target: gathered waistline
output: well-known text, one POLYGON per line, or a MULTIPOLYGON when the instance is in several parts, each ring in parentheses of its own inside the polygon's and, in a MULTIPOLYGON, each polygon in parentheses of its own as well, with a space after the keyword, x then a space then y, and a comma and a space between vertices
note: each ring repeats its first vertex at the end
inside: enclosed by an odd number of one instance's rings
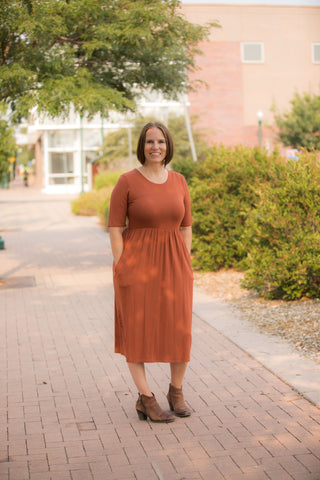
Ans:
POLYGON ((124 231, 144 230, 158 230, 169 231, 173 232, 176 231, 180 231, 180 227, 166 228, 168 227, 159 227, 153 226, 151 227, 126 227, 124 231))

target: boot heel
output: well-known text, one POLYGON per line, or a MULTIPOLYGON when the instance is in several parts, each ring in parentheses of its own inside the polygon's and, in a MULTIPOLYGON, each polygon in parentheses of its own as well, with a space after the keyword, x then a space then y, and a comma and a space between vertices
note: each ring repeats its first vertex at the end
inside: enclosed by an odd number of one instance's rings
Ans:
POLYGON ((143 411, 137 410, 137 413, 140 420, 147 420, 147 415, 142 412, 143 411))
POLYGON ((169 405, 171 411, 174 411, 174 408, 172 403, 169 399, 168 401, 169 405))

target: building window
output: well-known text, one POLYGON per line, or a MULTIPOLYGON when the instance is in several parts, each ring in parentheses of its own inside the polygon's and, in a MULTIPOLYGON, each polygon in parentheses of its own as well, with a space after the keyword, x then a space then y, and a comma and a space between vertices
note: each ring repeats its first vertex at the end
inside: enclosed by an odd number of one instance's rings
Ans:
POLYGON ((52 152, 50 156, 50 161, 51 159, 50 166, 50 173, 56 174, 65 173, 73 173, 74 169, 73 162, 73 154, 71 153, 64 153, 66 152, 58 153, 52 152))
POLYGON ((241 43, 241 58, 243 63, 263 63, 264 61, 264 44, 261 42, 245 42, 241 43))
POLYGON ((74 183, 74 160, 73 153, 69 152, 49 152, 49 184, 65 184, 74 183))
POLYGON ((312 62, 315 63, 320 63, 320 42, 318 43, 313 43, 312 46, 312 62))

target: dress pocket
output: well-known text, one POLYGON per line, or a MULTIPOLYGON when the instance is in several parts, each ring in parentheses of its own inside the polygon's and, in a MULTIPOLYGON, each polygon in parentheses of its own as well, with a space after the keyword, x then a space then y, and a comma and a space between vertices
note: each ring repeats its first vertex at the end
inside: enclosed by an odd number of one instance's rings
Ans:
POLYGON ((181 236, 181 245, 183 252, 181 252, 184 257, 185 263, 186 264, 188 273, 190 274, 193 279, 193 272, 191 262, 191 256, 189 251, 188 250, 182 235, 181 236))
POLYGON ((119 270, 121 268, 121 264, 123 263, 124 250, 123 250, 121 255, 116 265, 114 261, 113 262, 113 271, 115 275, 119 270))

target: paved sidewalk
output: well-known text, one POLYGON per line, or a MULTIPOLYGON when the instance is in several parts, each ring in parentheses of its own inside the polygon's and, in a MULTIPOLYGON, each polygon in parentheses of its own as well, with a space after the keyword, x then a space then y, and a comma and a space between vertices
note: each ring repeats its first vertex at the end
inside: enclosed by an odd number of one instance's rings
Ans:
POLYGON ((232 308, 227 303, 223 303, 217 299, 212 297, 195 288, 194 297, 194 305, 193 310, 197 315, 215 328, 221 333, 260 362, 272 372, 310 401, 316 406, 320 407, 320 364, 311 359, 307 358, 297 351, 291 344, 280 337, 264 334, 260 332, 258 326, 254 325, 247 320, 244 315, 240 313, 238 309, 232 308))
MULTIPOLYGON (((74 217, 70 212, 69 198, 43 195, 35 189, 14 186, 8 190, 0 190, 0 234, 5 241, 5 250, 0 251, 0 480, 7 480, 238 480, 320 480, 320 410, 300 395, 232 341, 198 316, 194 317, 192 358, 186 377, 184 387, 185 395, 194 412, 191 417, 166 425, 139 421, 135 411, 136 391, 123 358, 113 353, 113 299, 111 254, 108 237, 93 218, 74 217)), ((151 386, 162 406, 167 408, 165 395, 168 389, 169 371, 166 364, 150 364, 148 370, 151 386)))

